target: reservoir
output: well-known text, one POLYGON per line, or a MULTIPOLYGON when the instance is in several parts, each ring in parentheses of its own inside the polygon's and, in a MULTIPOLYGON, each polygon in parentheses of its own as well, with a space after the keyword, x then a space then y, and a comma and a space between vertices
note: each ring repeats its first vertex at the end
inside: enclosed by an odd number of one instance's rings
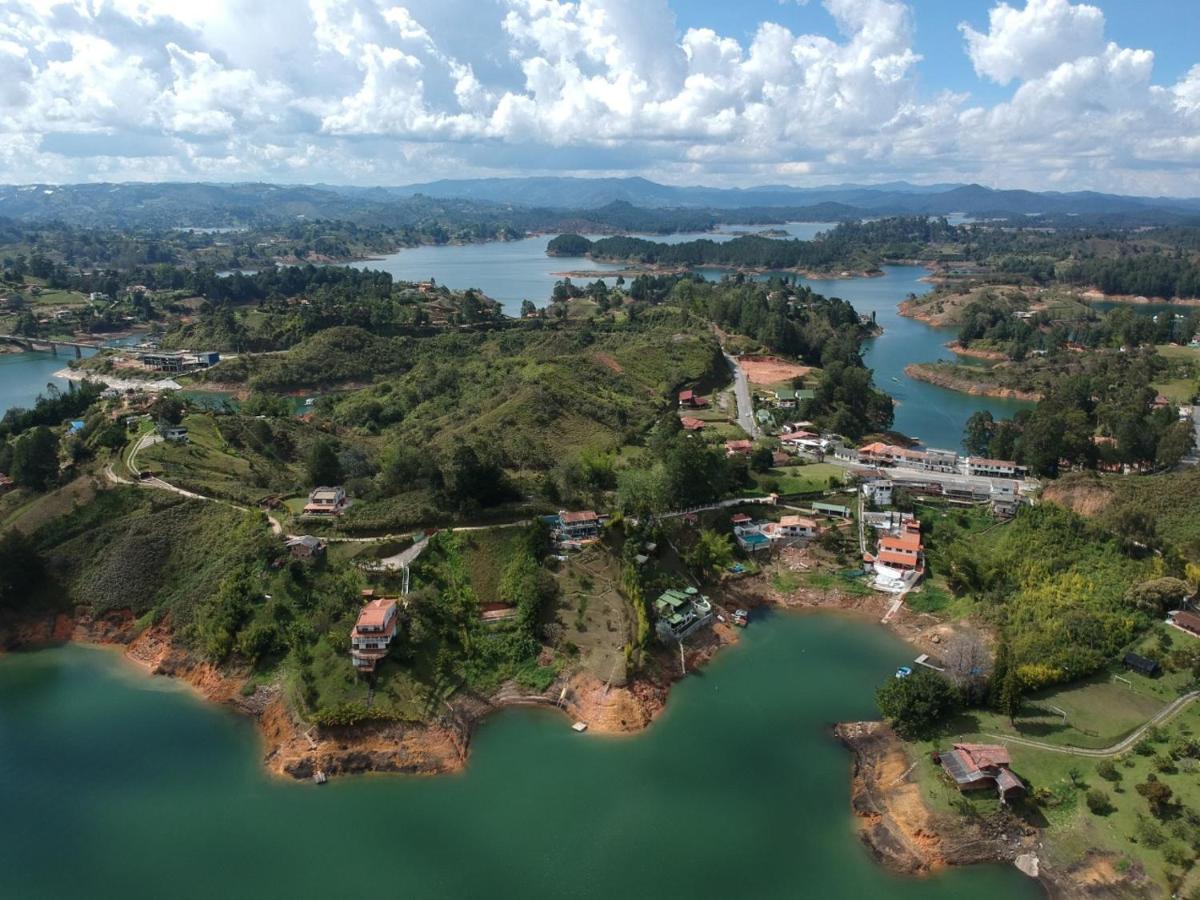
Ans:
POLYGON ((566 718, 549 711, 510 709, 479 728, 465 772, 442 777, 367 776, 333 780, 324 787, 269 778, 260 767, 257 736, 251 722, 205 703, 167 679, 146 677, 110 650, 73 646, 0 658, 0 864, 6 897, 176 897, 489 897, 888 898, 892 900, 1017 900, 1042 896, 1040 888, 1009 865, 956 869, 922 880, 892 876, 877 867, 857 839, 849 806, 850 754, 829 734, 832 722, 875 717, 873 692, 913 651, 880 627, 828 614, 757 618, 742 642, 674 688, 665 715, 643 733, 618 738, 573 733, 566 718))

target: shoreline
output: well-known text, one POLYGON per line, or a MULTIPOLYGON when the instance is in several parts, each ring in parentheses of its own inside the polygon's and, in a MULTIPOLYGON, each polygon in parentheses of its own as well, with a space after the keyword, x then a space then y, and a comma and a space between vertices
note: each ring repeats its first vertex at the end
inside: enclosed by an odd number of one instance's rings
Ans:
MULTIPOLYGON (((666 708, 672 686, 680 680, 677 647, 655 647, 649 672, 623 686, 610 686, 584 671, 563 677, 542 694, 526 694, 510 683, 488 699, 467 694, 455 698, 436 722, 418 724, 386 721, 336 727, 310 725, 296 718, 279 678, 247 690, 251 673, 235 669, 222 670, 175 645, 169 626, 162 622, 139 631, 132 611, 114 611, 95 618, 81 608, 72 613, 49 614, 19 625, 0 649, 34 650, 73 642, 118 652, 142 676, 167 676, 183 685, 202 701, 220 705, 254 720, 262 766, 270 777, 310 781, 319 771, 327 776, 390 773, 431 776, 461 772, 469 762, 471 739, 476 727, 492 714, 511 707, 537 707, 560 712, 565 722, 587 721, 589 734, 606 736, 638 734, 651 726, 666 708)), ((1002 812, 983 821, 936 814, 925 804, 917 784, 908 780, 912 761, 905 745, 881 722, 850 722, 833 725, 832 736, 851 752, 850 802, 858 837, 877 864, 898 875, 925 876, 951 866, 1013 862, 1019 854, 1035 851, 1041 832, 1002 812)), ((790 615, 836 615, 886 628, 918 651, 929 652, 959 627, 905 606, 890 622, 881 619, 892 598, 876 593, 863 597, 809 588, 781 595, 766 582, 725 584, 723 607, 738 603, 790 615)), ((740 631, 720 622, 685 648, 688 673, 701 669, 725 647, 738 642, 740 631)), ((1049 896, 1079 896, 1081 888, 1065 873, 1037 873, 1049 896)))
POLYGON ((922 363, 911 363, 905 366, 904 372, 909 378, 949 390, 973 396, 1037 403, 1043 398, 1041 393, 987 385, 952 376, 929 372, 922 363))
MULTIPOLYGON (((532 694, 507 683, 489 698, 463 693, 451 702, 435 722, 368 721, 349 726, 315 726, 296 719, 278 677, 245 693, 253 673, 235 666, 221 668, 178 646, 167 622, 139 629, 132 610, 117 610, 96 616, 81 606, 72 612, 57 612, 18 621, 1 630, 0 656, 7 650, 35 650, 71 642, 113 648, 148 675, 172 677, 192 687, 203 700, 226 706, 255 720, 263 740, 263 765, 272 775, 306 779, 319 770, 331 775, 389 771, 431 775, 460 771, 467 763, 472 730, 488 715, 511 706, 539 706, 560 711, 569 721, 586 721, 590 732, 607 735, 637 733, 650 726, 667 706, 671 687, 680 679, 678 647, 654 645, 646 671, 623 686, 609 685, 583 670, 562 676, 542 694, 532 694)), ((891 599, 879 593, 863 597, 805 589, 786 596, 776 593, 767 582, 737 582, 722 585, 720 607, 776 610, 792 614, 823 613, 880 623, 891 599)), ((688 674, 702 667, 726 646, 739 642, 740 632, 727 623, 715 622, 711 628, 684 643, 688 674)), ((930 636, 952 630, 937 619, 906 610, 884 627, 923 652, 931 652, 939 639, 930 636)))

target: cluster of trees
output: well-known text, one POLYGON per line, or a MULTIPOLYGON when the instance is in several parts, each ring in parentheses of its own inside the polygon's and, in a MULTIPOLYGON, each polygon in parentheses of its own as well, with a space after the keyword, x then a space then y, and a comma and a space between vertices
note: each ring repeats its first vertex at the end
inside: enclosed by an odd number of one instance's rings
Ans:
POLYGON ((920 217, 895 217, 869 222, 842 222, 815 241, 774 239, 755 235, 744 235, 725 242, 704 239, 672 244, 665 244, 637 237, 619 236, 590 240, 578 234, 560 235, 550 242, 547 251, 550 255, 576 256, 637 262, 654 265, 689 266, 719 265, 747 268, 778 269, 799 268, 824 269, 839 267, 875 268, 881 259, 909 257, 931 242, 949 239, 958 231, 943 220, 920 217))
POLYGON ((1163 251, 1088 259, 1075 259, 1058 266, 1057 276, 1060 281, 1077 286, 1095 287, 1108 294, 1127 294, 1166 298, 1200 298, 1200 259, 1181 250, 1163 251))
POLYGON ((1023 360, 1034 350, 1052 352, 1072 344, 1088 348, 1129 348, 1168 343, 1187 343, 1200 329, 1200 311, 1169 313, 1151 316, 1122 305, 1102 315, 1089 314, 1068 321, 1056 320, 1051 313, 1043 311, 1026 318, 1016 317, 1012 303, 996 298, 975 300, 964 310, 958 341, 964 346, 980 345, 1003 352, 1014 360, 1023 360))
MULTIPOLYGON (((60 466, 60 424, 66 420, 82 416, 103 391, 103 385, 94 382, 72 383, 65 393, 52 384, 46 393, 38 396, 32 409, 10 408, 0 420, 0 472, 7 474, 17 485, 37 491, 43 491, 57 480, 60 466)), ((81 449, 77 441, 72 446, 77 452, 81 449)))
POLYGON ((1063 466, 1095 469, 1127 465, 1173 467, 1194 447, 1194 428, 1189 420, 1180 420, 1173 405, 1155 406, 1157 391, 1149 384, 1153 369, 1144 358, 1124 354, 1116 356, 1109 365, 1095 372, 1062 378, 1052 383, 1034 409, 1020 410, 1010 419, 995 419, 989 411, 981 410, 972 415, 965 426, 964 445, 970 454, 1016 460, 1038 475, 1055 476, 1063 466))

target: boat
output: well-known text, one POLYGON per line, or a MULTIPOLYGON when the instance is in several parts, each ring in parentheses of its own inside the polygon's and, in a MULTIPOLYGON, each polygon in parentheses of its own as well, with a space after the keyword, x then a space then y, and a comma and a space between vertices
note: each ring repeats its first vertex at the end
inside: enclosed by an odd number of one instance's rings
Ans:
POLYGON ((746 627, 748 623, 748 611, 745 609, 737 609, 733 615, 732 620, 735 625, 742 627, 746 627))
POLYGON ((313 782, 319 785, 327 783, 327 775, 322 769, 316 769, 313 775, 313 782))
POLYGON ((587 731, 588 726, 585 722, 581 721, 577 721, 572 725, 572 729, 577 732, 582 733, 587 731))
POLYGON ((910 666, 905 665, 898 667, 894 676, 899 679, 905 678, 911 675, 913 670, 910 666))

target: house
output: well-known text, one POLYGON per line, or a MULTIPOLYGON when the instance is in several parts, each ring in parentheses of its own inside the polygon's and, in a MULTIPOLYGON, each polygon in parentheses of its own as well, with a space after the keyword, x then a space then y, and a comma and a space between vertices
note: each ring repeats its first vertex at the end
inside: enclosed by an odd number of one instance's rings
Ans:
POLYGON ((698 409, 707 407, 709 403, 707 399, 697 395, 694 391, 689 389, 680 392, 678 396, 678 401, 680 408, 693 409, 698 409))
POLYGON ((1200 615, 1187 611, 1180 610, 1168 613, 1168 622, 1179 628, 1196 636, 1200 636, 1200 615))
POLYGON ((397 633, 397 618, 398 608, 396 599, 382 598, 372 598, 361 609, 351 635, 351 652, 352 662, 356 671, 373 673, 377 663, 387 654, 389 645, 397 633))
POLYGON ((183 426, 167 426, 161 433, 164 440, 180 443, 184 443, 188 442, 188 429, 183 426))
POLYGON ((1152 409, 1158 410, 1159 409, 1164 409, 1170 406, 1171 400, 1162 394, 1157 394, 1151 404, 1152 409))
POLYGON ((955 782, 961 792, 989 789, 995 789, 1003 803, 1025 791, 1025 785, 1010 771, 1011 761, 1007 748, 999 745, 992 745, 963 743, 953 745, 953 749, 936 754, 935 759, 955 782))
POLYGON ((699 431, 706 427, 706 422, 700 419, 688 416, 682 416, 680 419, 681 427, 686 431, 699 431))
POLYGON ((773 391, 772 394, 775 408, 783 409, 794 409, 797 405, 797 390, 789 388, 781 388, 773 391))
POLYGON ((673 640, 679 641, 713 621, 713 609, 710 601, 692 586, 681 590, 671 589, 664 592, 655 600, 654 607, 656 615, 656 633, 660 640, 667 641, 673 640))
POLYGON ((1161 673, 1161 668, 1158 662, 1133 652, 1127 652, 1122 659, 1123 665, 1128 669, 1139 673, 1147 677, 1154 677, 1161 673))
POLYGON ((101 292, 90 292, 88 297, 89 303, 94 303, 107 301, 108 298, 106 294, 101 292))
POLYGON ((794 515, 785 515, 777 523, 773 523, 772 536, 778 536, 779 539, 810 538, 816 537, 820 532, 820 527, 816 521, 810 518, 794 515))
POLYGON ((601 521, 600 517, 596 512, 589 510, 571 512, 563 510, 558 513, 558 525, 553 530, 555 538, 560 543, 580 542, 595 540, 600 536, 601 521))
POLYGON ((739 547, 748 554, 770 549, 771 539, 765 532, 765 526, 756 523, 750 516, 743 514, 735 514, 731 519, 735 539, 739 547))
POLYGON ((753 443, 749 440, 731 440, 725 442, 724 446, 727 456, 743 455, 748 456, 753 452, 753 443))
POLYGON ((928 448, 919 456, 920 467, 928 471, 951 473, 958 473, 960 461, 957 453, 953 451, 928 448))
POLYGON ((311 559, 319 556, 324 553, 326 546, 324 542, 315 536, 307 535, 288 540, 286 546, 294 559, 311 559))
POLYGON ((220 359, 219 353, 214 351, 196 352, 184 351, 152 351, 142 353, 139 358, 142 364, 149 368, 161 371, 176 373, 186 372, 209 367, 216 364, 220 359))
POLYGON ((344 488, 338 486, 334 487, 318 487, 310 492, 309 499, 303 510, 305 515, 329 516, 341 515, 348 503, 344 488))
POLYGON ((830 517, 849 519, 852 517, 851 510, 845 506, 820 502, 812 503, 812 508, 815 513, 821 514, 830 517))
POLYGON ((876 480, 862 483, 862 493, 867 502, 877 507, 889 506, 893 503, 894 483, 889 480, 876 480))
POLYGON ((888 533, 881 536, 876 552, 864 554, 864 562, 872 567, 874 574, 873 585, 876 589, 892 593, 903 593, 915 586, 924 573, 924 561, 919 520, 912 519, 903 523, 898 533, 888 533))
POLYGON ((73 434, 77 434, 83 431, 85 427, 85 422, 81 419, 74 420, 71 420, 68 425, 68 433, 73 434))
POLYGON ((15 488, 15 484, 11 478, 4 473, 0 473, 0 494, 5 493, 15 488))
POLYGON ((977 457, 967 457, 964 464, 964 474, 975 476, 1014 479, 1025 478, 1026 468, 1012 461, 988 459, 977 457))

